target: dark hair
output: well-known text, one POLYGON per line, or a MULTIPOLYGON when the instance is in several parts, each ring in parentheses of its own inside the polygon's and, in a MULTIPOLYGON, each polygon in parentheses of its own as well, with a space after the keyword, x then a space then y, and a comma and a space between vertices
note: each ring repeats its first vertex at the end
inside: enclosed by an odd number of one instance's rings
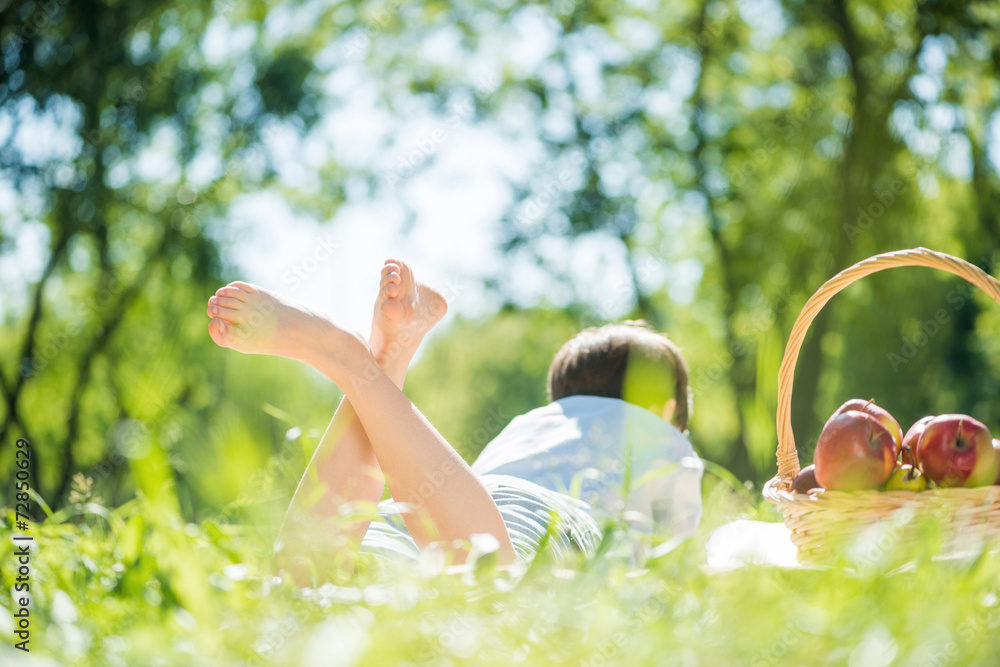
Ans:
POLYGON ((664 335, 657 333, 642 321, 629 321, 618 324, 611 324, 585 329, 563 345, 556 355, 549 369, 548 386, 550 400, 555 401, 569 396, 584 395, 622 399, 646 409, 664 405, 670 399, 677 399, 673 422, 682 432, 686 429, 689 415, 688 374, 686 363, 678 347, 664 335))

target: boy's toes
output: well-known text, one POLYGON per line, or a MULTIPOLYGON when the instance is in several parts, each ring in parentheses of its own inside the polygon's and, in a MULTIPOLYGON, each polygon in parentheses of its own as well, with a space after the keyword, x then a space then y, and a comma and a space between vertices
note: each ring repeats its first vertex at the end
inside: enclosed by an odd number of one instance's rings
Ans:
POLYGON ((206 311, 209 317, 214 318, 218 318, 230 324, 239 324, 243 322, 243 316, 241 311, 224 307, 215 303, 211 299, 206 311))
POLYGON ((240 290, 248 294, 252 294, 260 290, 256 286, 246 283, 242 281, 232 281, 227 287, 235 288, 240 290))
POLYGON ((230 336, 231 327, 221 319, 217 318, 213 318, 209 324, 209 332, 211 337, 216 344, 222 347, 231 347, 230 336))
POLYGON ((390 283, 397 284, 401 284, 402 281, 401 276, 397 271, 390 271, 392 272, 384 273, 380 282, 381 288, 390 283))
POLYGON ((397 271, 393 271, 383 274, 380 283, 380 288, 384 289, 386 285, 391 284, 401 284, 402 280, 400 273, 397 271))
POLYGON ((214 296, 209 299, 209 305, 214 305, 225 309, 234 310, 239 310, 243 308, 245 302, 235 298, 220 296, 214 296))
POLYGON ((249 301, 249 296, 247 292, 237 287, 225 286, 216 291, 216 296, 230 298, 245 302, 249 301))
POLYGON ((387 299, 395 299, 398 297, 400 290, 400 285, 393 283, 388 283, 384 288, 383 293, 387 299))

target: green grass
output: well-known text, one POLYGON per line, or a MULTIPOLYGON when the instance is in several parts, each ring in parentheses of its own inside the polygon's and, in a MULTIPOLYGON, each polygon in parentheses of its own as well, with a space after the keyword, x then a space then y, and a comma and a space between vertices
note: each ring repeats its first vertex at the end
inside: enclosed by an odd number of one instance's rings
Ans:
MULTIPOLYGON (((34 527, 39 549, 32 556, 31 655, 13 649, 11 596, 0 595, 0 665, 303 665, 509 665, 526 664, 607 665, 995 665, 1000 654, 1000 556, 985 555, 947 562, 931 561, 928 549, 914 555, 918 562, 901 568, 898 559, 856 570, 848 567, 789 570, 756 566, 712 574, 704 565, 704 534, 639 567, 630 565, 613 537, 595 559, 558 564, 543 556, 523 572, 496 571, 485 561, 463 573, 443 573, 430 560, 419 567, 385 570, 366 560, 356 574, 332 573, 332 584, 306 592, 271 578, 267 554, 274 527, 204 521, 185 525, 165 493, 159 500, 135 501, 109 512, 97 505, 78 506, 79 516, 58 515, 34 527)), ((777 517, 770 507, 757 504, 749 494, 721 490, 709 494, 702 533, 736 516, 777 517)), ((0 585, 9 592, 14 584, 12 544, 6 537, 0 544, 0 585)), ((0 534, 9 535, 11 515, 5 511, 0 534)))

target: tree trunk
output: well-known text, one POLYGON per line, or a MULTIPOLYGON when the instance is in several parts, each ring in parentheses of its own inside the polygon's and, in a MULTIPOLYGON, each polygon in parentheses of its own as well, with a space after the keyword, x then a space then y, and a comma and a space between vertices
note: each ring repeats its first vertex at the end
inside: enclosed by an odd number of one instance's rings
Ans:
POLYGON ((705 185, 706 170, 702 156, 706 141, 702 127, 702 120, 707 105, 704 95, 704 82, 705 70, 711 54, 708 34, 705 29, 709 0, 702 3, 696 20, 694 32, 698 37, 700 57, 700 70, 693 97, 694 118, 692 128, 696 141, 692 154, 692 160, 695 170, 696 188, 705 199, 709 230, 716 251, 718 268, 723 289, 723 328, 726 347, 732 359, 727 371, 729 383, 734 388, 738 427, 738 434, 726 460, 721 463, 739 479, 751 479, 756 477, 756 471, 750 460, 748 449, 747 428, 744 412, 744 402, 755 400, 755 374, 746 371, 746 350, 733 328, 739 286, 733 273, 731 252, 722 233, 722 225, 714 207, 714 198, 705 185))

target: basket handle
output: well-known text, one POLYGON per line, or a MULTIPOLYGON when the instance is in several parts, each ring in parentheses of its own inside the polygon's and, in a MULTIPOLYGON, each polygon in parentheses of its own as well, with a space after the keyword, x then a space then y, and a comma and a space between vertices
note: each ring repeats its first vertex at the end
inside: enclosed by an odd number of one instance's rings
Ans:
POLYGON ((910 266, 920 266, 939 269, 959 276, 981 289, 1000 304, 1000 283, 980 268, 962 259, 943 253, 921 247, 879 254, 861 261, 835 275, 822 285, 806 303, 796 320, 789 336, 779 372, 777 417, 776 422, 778 434, 777 460, 778 468, 777 483, 787 489, 801 468, 792 430, 791 415, 791 399, 795 369, 799 353, 809 327, 819 312, 833 296, 854 282, 868 275, 890 268, 910 266))

